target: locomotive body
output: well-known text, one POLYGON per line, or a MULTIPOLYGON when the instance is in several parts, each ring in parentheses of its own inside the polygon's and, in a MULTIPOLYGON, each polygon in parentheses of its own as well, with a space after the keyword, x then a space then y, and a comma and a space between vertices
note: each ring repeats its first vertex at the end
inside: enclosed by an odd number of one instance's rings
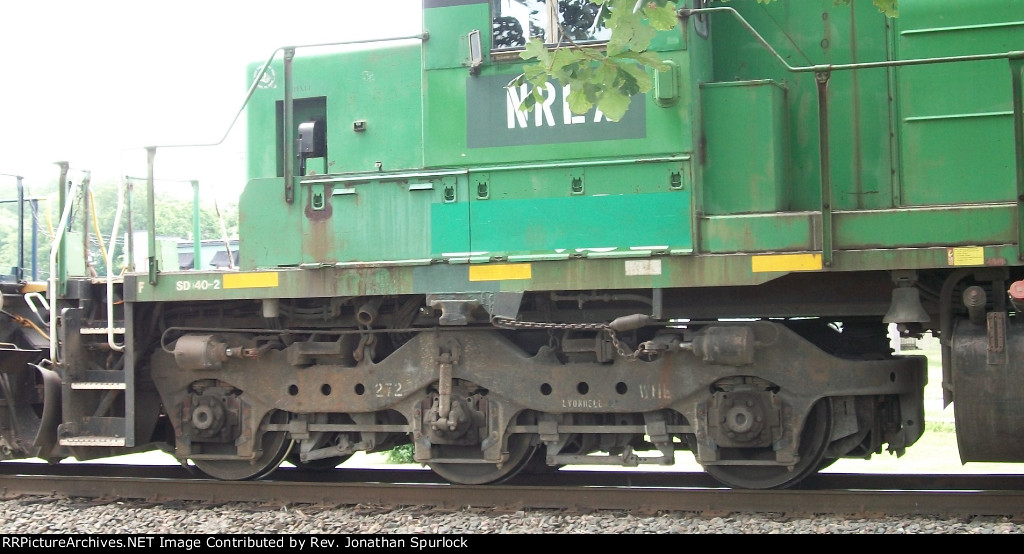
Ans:
POLYGON ((904 452, 924 432, 925 357, 893 354, 888 325, 909 337, 931 332, 943 341, 943 393, 954 406, 962 461, 1024 461, 1024 383, 1015 354, 1023 345, 1016 304, 1023 301, 1024 213, 1023 0, 981 0, 965 9, 950 0, 903 0, 894 20, 861 3, 734 0, 723 6, 686 3, 677 29, 657 34, 652 47, 668 65, 618 122, 597 110, 581 115, 569 111, 569 88, 550 83, 532 112, 517 109, 530 90, 508 84, 523 71, 521 29, 592 28, 574 39, 590 48, 601 48, 600 26, 553 22, 574 4, 512 1, 423 0, 424 34, 377 48, 307 55, 300 47, 249 70, 255 79, 247 109, 249 181, 240 199, 238 271, 178 271, 151 254, 149 268, 113 281, 59 274, 51 280, 51 348, 36 346, 40 363, 3 370, 61 384, 45 401, 63 408, 35 426, 56 431, 8 457, 89 458, 160 446, 222 480, 263 477, 287 459, 303 468, 333 468, 354 453, 413 443, 415 459, 455 483, 490 484, 529 471, 579 464, 672 465, 677 451, 689 450, 709 473, 730 487, 788 487, 840 458, 904 452))

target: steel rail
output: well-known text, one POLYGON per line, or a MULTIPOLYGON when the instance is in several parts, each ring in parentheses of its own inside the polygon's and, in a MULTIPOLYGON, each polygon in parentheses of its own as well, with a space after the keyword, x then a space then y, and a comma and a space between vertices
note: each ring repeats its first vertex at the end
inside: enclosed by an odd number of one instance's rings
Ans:
MULTIPOLYGON (((249 502, 265 504, 339 506, 369 505, 386 506, 429 506, 451 508, 557 509, 578 511, 623 510, 639 513, 683 512, 700 514, 775 513, 789 515, 856 515, 860 517, 925 516, 942 517, 979 516, 1000 516, 1018 518, 1024 517, 1024 490, 993 490, 977 489, 929 490, 857 489, 740 490, 709 487, 632 486, 577 486, 520 484, 469 486, 427 482, 332 482, 283 479, 259 481, 218 481, 197 478, 183 479, 96 476, 62 477, 33 475, 0 475, 0 490, 4 497, 33 496, 91 498, 109 501, 131 499, 152 502, 187 501, 212 502, 249 502)), ((430 471, 401 471, 415 480, 430 471)), ((853 476, 852 483, 863 484, 872 476, 853 476)), ((841 484, 844 476, 828 477, 841 484)))

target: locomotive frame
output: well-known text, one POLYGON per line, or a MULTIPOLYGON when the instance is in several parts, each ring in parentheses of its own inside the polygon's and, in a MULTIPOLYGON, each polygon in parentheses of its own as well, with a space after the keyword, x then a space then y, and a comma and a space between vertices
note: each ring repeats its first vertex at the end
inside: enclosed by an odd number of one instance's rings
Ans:
MULTIPOLYGON (((1024 52, 1013 31, 1024 25, 1024 1, 981 1, 967 15, 937 0, 903 0, 898 19, 824 0, 820 10, 735 0, 728 6, 682 5, 680 29, 658 34, 652 47, 670 64, 620 122, 567 112, 566 91, 551 85, 531 115, 515 110, 527 91, 506 87, 522 65, 487 37, 493 3, 477 0, 424 0, 424 34, 370 50, 302 57, 290 46, 248 72, 249 183, 241 197, 239 271, 179 271, 160 258, 151 222, 147 269, 101 279, 71 275, 63 240, 52 251, 47 342, 6 322, 3 370, 8 408, 4 456, 87 459, 161 447, 218 479, 266 477, 285 459, 308 469, 331 469, 355 453, 413 443, 415 459, 454 483, 483 484, 573 464, 673 465, 676 451, 690 450, 706 471, 729 487, 788 488, 840 458, 904 452, 924 433, 925 358, 892 354, 886 329, 894 323, 906 337, 930 332, 942 339, 944 400, 954 405, 961 461, 1024 461, 1024 382, 1016 353, 1024 347, 1017 314, 1024 297, 1024 52), (956 98, 933 94, 939 82, 956 98)), ((38 312, 19 283, 3 285, 10 313, 38 312)), ((157 147, 149 148, 151 200, 157 147)))

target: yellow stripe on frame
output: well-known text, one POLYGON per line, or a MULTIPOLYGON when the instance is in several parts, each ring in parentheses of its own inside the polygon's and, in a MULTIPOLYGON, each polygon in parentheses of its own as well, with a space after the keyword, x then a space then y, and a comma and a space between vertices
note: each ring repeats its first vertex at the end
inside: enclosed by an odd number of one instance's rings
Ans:
POLYGON ((752 257, 752 269, 753 273, 774 272, 814 271, 823 269, 822 254, 785 254, 783 255, 765 255, 752 257))
POLYGON ((36 292, 40 292, 45 293, 48 289, 47 283, 43 282, 27 282, 22 288, 20 292, 24 294, 36 292))
POLYGON ((470 282, 489 281, 512 280, 527 280, 532 278, 532 264, 491 264, 487 265, 471 265, 469 268, 469 278, 470 282))
POLYGON ((271 288, 279 286, 279 277, 277 272, 261 272, 259 273, 250 273, 224 274, 223 279, 223 285, 225 289, 260 288, 271 288))

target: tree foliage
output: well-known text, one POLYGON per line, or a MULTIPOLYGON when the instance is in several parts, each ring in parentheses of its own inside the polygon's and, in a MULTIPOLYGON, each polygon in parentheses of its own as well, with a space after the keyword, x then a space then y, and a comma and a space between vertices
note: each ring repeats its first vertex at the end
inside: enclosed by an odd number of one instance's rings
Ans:
MULTIPOLYGON (((553 49, 549 49, 540 38, 530 38, 520 58, 534 61, 525 66, 524 73, 509 83, 510 88, 530 83, 533 92, 524 99, 520 109, 528 111, 544 100, 545 84, 550 78, 570 87, 569 106, 573 113, 582 114, 597 106, 609 120, 617 121, 626 113, 633 95, 649 91, 654 85, 647 68, 662 72, 667 67, 657 54, 648 48, 658 31, 671 30, 679 24, 676 3, 668 0, 591 0, 590 4, 598 6, 597 23, 611 29, 611 37, 603 49, 577 45, 573 25, 559 25, 561 37, 553 49)), ((897 0, 873 0, 875 6, 889 17, 897 16, 897 0)), ((584 3, 563 0, 558 7, 568 22, 575 21, 573 10, 579 10, 578 4, 584 3)), ((853 0, 835 0, 836 4, 848 4, 853 0)), ((766 4, 776 0, 756 0, 766 4)))

